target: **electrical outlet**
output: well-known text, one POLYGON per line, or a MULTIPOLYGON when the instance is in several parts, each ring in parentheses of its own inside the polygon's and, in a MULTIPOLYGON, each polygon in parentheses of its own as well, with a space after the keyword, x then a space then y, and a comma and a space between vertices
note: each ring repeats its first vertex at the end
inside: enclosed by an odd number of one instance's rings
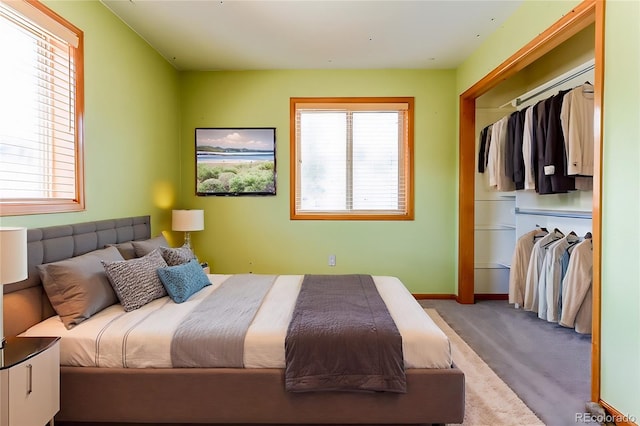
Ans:
POLYGON ((335 266, 336 266, 336 256, 332 254, 333 255, 329 255, 328 261, 328 265, 332 267, 335 266))

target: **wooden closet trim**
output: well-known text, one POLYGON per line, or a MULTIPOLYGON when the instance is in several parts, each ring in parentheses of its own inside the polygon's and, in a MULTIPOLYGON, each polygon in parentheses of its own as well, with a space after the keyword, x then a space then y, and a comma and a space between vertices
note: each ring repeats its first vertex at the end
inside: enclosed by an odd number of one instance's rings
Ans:
POLYGON ((601 207, 602 203, 601 184, 603 82, 604 70, 604 0, 585 0, 460 95, 459 104, 459 210, 458 237, 458 285, 457 302, 467 304, 474 303, 474 256, 475 128, 475 108, 476 98, 487 92, 540 58, 591 24, 595 23, 595 30, 594 133, 594 167, 592 229, 593 241, 593 274, 592 379, 591 396, 593 401, 600 402, 600 337, 601 297, 601 207))

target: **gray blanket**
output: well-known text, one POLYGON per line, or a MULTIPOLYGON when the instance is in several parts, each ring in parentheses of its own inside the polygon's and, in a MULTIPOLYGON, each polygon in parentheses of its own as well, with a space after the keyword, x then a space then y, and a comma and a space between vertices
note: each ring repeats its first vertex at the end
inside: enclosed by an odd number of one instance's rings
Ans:
POLYGON ((265 275, 242 274, 232 276, 222 283, 221 286, 204 299, 184 320, 175 331, 171 344, 172 363, 174 367, 243 367, 244 342, 246 333, 262 302, 275 280, 275 275, 265 275))
POLYGON ((293 392, 320 391, 382 391, 406 393, 406 385, 401 336, 374 284, 372 277, 367 275, 307 275, 304 279, 294 310, 285 341, 286 366, 285 373, 285 385, 287 390, 293 392))

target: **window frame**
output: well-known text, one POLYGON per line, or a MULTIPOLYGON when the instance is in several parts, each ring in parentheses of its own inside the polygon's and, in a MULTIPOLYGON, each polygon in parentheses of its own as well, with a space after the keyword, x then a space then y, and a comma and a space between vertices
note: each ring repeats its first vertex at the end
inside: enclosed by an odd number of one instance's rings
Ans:
POLYGON ((414 97, 291 97, 290 102, 290 220, 368 220, 391 221, 414 220, 414 126, 414 97), (403 144, 404 156, 403 166, 405 191, 406 195, 404 212, 394 213, 369 211, 361 213, 321 212, 298 212, 296 206, 296 200, 298 193, 299 183, 297 131, 296 121, 297 117, 297 105, 314 104, 358 104, 387 103, 391 104, 406 103, 408 107, 406 114, 406 139, 403 144))
MULTIPOLYGON (((83 31, 78 28, 37 0, 23 0, 23 2, 36 9, 35 13, 39 19, 52 21, 77 37, 78 41, 78 47, 70 46, 70 57, 74 60, 75 76, 75 109, 74 113, 75 127, 74 143, 75 159, 74 177, 75 181, 75 195, 73 199, 40 198, 27 199, 13 198, 0 198, 0 216, 10 216, 85 211, 84 157, 84 54, 83 31)), ((44 26, 36 23, 39 28, 44 26)))

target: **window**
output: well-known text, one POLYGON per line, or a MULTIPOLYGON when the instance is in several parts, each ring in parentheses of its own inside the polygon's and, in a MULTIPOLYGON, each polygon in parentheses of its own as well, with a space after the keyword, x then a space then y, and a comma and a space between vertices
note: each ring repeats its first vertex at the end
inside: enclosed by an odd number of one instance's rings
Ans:
POLYGON ((0 211, 1 216, 84 210, 83 158, 82 147, 83 79, 82 32, 36 0, 0 1, 0 53, 3 64, 0 68, 0 211))
POLYGON ((290 102, 291 118, 291 219, 389 220, 413 220, 412 162, 413 142, 413 98, 291 98, 290 102))

